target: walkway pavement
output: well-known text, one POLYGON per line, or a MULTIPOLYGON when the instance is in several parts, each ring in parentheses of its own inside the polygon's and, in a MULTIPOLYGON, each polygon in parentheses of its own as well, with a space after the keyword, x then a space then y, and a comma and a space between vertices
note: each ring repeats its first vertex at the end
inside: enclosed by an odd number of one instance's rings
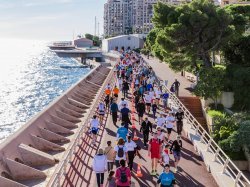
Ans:
MULTIPOLYGON (((95 187, 97 186, 95 180, 96 180, 95 175, 91 168, 93 156, 94 156, 98 148, 104 148, 108 139, 115 143, 117 127, 114 126, 112 122, 111 116, 105 116, 106 124, 100 129, 99 134, 97 141, 98 142, 97 147, 93 147, 90 143, 91 139, 89 134, 87 133, 84 135, 82 144, 77 152, 69 169, 66 176, 62 186, 65 187, 77 187, 86 186, 95 187)), ((175 174, 177 180, 178 186, 185 187, 193 187, 198 186, 203 187, 217 187, 217 185, 211 174, 207 172, 206 168, 201 158, 195 151, 192 144, 186 137, 183 132, 182 140, 183 144, 182 158, 179 165, 181 170, 175 174)), ((137 141, 137 142, 142 148, 140 152, 143 159, 135 158, 134 171, 132 175, 133 186, 137 187, 141 187, 156 186, 156 182, 157 178, 149 175, 151 168, 151 163, 149 158, 147 155, 147 150, 143 148, 143 145, 141 140, 137 141), (135 175, 136 168, 138 163, 141 164, 143 177, 138 179, 135 175)), ((164 64, 159 63, 154 60, 149 60, 148 63, 152 66, 156 73, 161 79, 165 80, 169 80, 170 84, 174 81, 175 77, 181 82, 180 95, 184 96, 190 94, 185 88, 190 84, 187 80, 172 71, 164 64)), ((138 135, 142 139, 142 137, 138 130, 139 130, 138 118, 136 113, 135 117, 136 125, 136 130, 138 135)), ((158 169, 158 173, 161 173, 163 167, 159 166, 158 169)), ((148 117, 151 122, 155 122, 153 121, 151 113, 148 117)), ((171 155, 171 161, 170 163, 173 167, 173 155, 171 155)), ((172 138, 176 136, 176 132, 174 131, 172 138)), ((131 97, 127 99, 130 101, 131 97)), ((131 101, 130 104, 131 107, 131 101)))
POLYGON ((180 85, 179 96, 193 96, 191 92, 189 91, 191 86, 192 82, 188 81, 185 77, 181 76, 181 73, 177 73, 170 69, 168 64, 159 61, 158 59, 150 57, 148 60, 146 56, 143 56, 145 61, 151 66, 159 78, 161 78, 163 81, 168 80, 168 82, 167 87, 170 88, 172 84, 175 80, 176 79, 181 83, 180 85))

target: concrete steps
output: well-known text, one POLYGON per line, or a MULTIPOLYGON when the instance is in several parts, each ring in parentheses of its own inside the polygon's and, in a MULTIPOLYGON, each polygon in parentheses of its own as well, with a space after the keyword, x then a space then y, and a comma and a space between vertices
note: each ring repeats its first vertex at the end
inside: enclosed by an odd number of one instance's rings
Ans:
POLYGON ((12 141, 7 142, 3 150, 0 146, 0 158, 4 164, 0 165, 0 186, 4 185, 5 187, 12 186, 21 186, 19 187, 28 186, 46 186, 46 178, 52 175, 55 167, 62 157, 67 148, 73 139, 75 133, 83 120, 87 117, 86 115, 92 105, 97 97, 97 94, 110 71, 110 69, 103 66, 100 66, 84 79, 72 88, 63 96, 39 115, 31 120, 24 131, 12 141))
POLYGON ((205 129, 207 129, 207 125, 205 117, 203 115, 202 107, 199 97, 179 97, 180 100, 186 107, 197 120, 205 129))

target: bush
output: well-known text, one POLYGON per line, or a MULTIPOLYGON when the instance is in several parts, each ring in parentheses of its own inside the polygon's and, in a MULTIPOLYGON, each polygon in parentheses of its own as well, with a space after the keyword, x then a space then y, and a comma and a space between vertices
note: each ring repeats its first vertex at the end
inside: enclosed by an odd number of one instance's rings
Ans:
POLYGON ((137 48, 132 50, 136 52, 136 53, 140 53, 141 52, 141 48, 137 48))
POLYGON ((208 110, 207 114, 212 117, 223 117, 226 115, 220 111, 216 110, 208 110))
POLYGON ((224 111, 224 107, 223 104, 218 103, 217 105, 217 109, 214 103, 210 103, 212 104, 209 104, 209 107, 211 110, 224 111))

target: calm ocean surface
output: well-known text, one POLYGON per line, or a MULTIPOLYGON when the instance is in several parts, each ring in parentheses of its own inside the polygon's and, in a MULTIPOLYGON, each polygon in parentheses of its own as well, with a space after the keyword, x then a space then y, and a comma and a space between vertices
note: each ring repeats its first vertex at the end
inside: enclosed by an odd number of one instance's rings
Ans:
POLYGON ((91 70, 83 68, 76 68, 81 64, 73 58, 61 58, 57 56, 46 47, 47 42, 24 40, 0 39, 1 44, 0 47, 0 142, 19 128, 33 116, 54 100, 66 90, 84 76, 91 70))

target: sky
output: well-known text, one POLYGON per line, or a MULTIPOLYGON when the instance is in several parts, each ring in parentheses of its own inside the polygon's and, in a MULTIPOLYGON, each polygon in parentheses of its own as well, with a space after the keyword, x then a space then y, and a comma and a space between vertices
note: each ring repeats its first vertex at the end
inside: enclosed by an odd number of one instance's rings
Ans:
POLYGON ((23 39, 52 41, 59 40, 72 40, 73 36, 77 36, 79 34, 89 33, 94 34, 95 16, 100 24, 100 34, 103 34, 103 9, 104 3, 108 0, 0 0, 0 38, 14 38, 23 39))

